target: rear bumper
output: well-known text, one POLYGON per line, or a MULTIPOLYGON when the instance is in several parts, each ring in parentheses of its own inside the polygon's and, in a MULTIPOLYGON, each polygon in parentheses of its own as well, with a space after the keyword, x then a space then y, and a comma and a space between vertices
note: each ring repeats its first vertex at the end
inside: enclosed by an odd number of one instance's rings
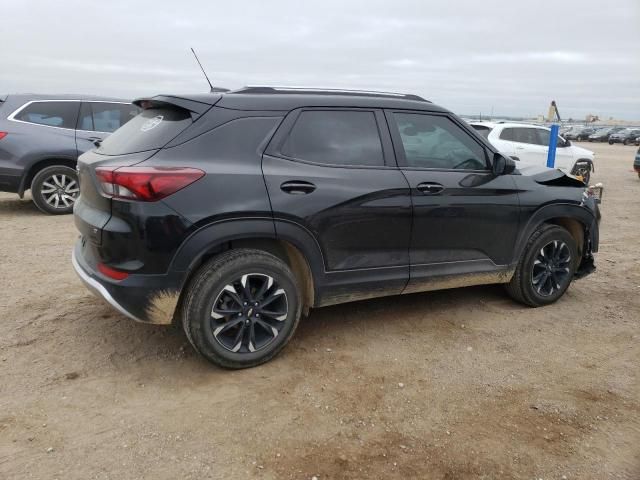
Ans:
POLYGON ((138 322, 166 325, 171 324, 178 304, 182 282, 182 276, 174 274, 158 275, 140 275, 132 274, 123 281, 115 281, 107 278, 93 268, 84 256, 85 246, 85 240, 81 238, 75 245, 72 255, 72 264, 76 273, 88 289, 97 296, 105 301, 120 313, 138 322))
POLYGON ((19 190, 22 178, 21 176, 8 175, 4 174, 0 174, 0 191, 4 192, 17 193, 19 192, 19 190))

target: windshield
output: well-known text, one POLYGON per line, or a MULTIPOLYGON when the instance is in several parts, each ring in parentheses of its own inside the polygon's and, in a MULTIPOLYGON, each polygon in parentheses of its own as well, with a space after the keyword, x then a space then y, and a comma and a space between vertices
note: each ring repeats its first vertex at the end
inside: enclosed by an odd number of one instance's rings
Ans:
POLYGON ((170 107, 162 107, 158 108, 150 108, 143 111, 104 140, 95 152, 106 155, 119 155, 139 152, 161 148, 193 123, 190 114, 186 109, 170 107))

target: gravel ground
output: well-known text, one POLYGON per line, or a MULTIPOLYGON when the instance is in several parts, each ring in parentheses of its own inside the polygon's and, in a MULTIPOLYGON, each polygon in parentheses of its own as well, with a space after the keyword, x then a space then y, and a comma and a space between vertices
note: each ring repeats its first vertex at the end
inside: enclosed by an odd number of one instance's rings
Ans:
POLYGON ((222 371, 195 355, 179 329, 136 324, 113 311, 85 289, 72 271, 69 252, 77 235, 71 218, 41 215, 28 199, 0 193, 0 479, 256 478, 261 479, 419 478, 438 479, 581 479, 640 479, 640 242, 640 181, 630 168, 636 147, 590 144, 598 153, 595 180, 606 184, 597 273, 575 283, 557 304, 536 310, 510 301, 499 286, 468 288, 388 298, 314 310, 279 357, 265 366, 243 371, 222 371))

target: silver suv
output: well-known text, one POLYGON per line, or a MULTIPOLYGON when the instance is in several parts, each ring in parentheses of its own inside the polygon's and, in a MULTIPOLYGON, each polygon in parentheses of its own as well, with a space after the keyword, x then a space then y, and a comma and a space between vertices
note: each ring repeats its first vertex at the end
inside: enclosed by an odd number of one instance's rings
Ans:
POLYGON ((0 95, 0 191, 16 193, 22 198, 25 191, 30 189, 34 203, 41 211, 51 214, 71 213, 79 191, 76 172, 76 163, 79 155, 99 144, 103 139, 139 113, 140 109, 126 101, 76 95, 0 95))

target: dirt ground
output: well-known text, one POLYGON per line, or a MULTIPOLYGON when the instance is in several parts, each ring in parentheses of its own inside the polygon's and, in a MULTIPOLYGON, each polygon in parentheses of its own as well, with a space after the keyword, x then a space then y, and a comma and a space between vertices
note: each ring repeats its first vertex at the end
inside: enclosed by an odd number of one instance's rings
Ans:
POLYGON ((558 304, 535 310, 511 302, 499 286, 460 289, 387 298, 315 310, 301 325, 291 344, 273 362, 250 370, 226 371, 213 367, 193 352, 181 331, 175 328, 139 325, 123 317, 86 291, 71 269, 70 252, 77 235, 71 218, 41 215, 28 199, 0 193, 0 479, 205 479, 357 479, 540 479, 640 479, 640 181, 631 168, 635 147, 588 144, 597 154, 595 180, 606 185, 597 273, 574 283, 558 304))

